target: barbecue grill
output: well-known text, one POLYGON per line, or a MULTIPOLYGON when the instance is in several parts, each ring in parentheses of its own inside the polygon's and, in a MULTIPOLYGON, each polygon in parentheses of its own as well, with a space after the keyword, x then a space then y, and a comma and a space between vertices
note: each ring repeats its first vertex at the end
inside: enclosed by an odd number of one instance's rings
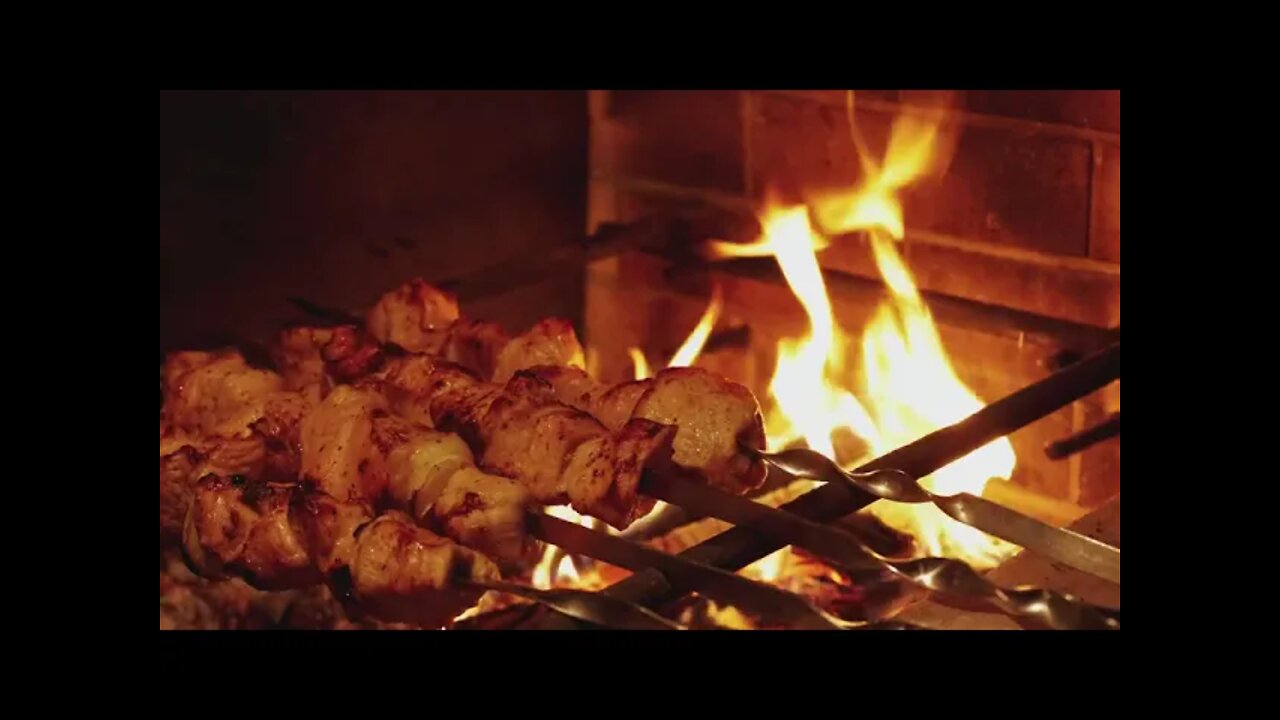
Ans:
MULTIPOLYGON (((509 599, 494 611, 465 614, 450 627, 678 629, 689 626, 677 609, 705 601, 747 612, 760 626, 826 630, 919 629, 989 625, 1037 628, 1112 630, 1119 629, 1118 454, 1114 491, 1068 523, 1036 510, 1036 503, 994 502, 983 494, 933 492, 918 482, 987 445, 1064 411, 1076 415, 1069 432, 1059 432, 1041 451, 1046 462, 1079 466, 1083 457, 1119 436, 1119 412, 1082 412, 1080 403, 1119 383, 1119 321, 1057 316, 925 288, 920 294, 936 321, 1052 348, 1043 354, 1046 375, 986 404, 976 412, 853 467, 796 445, 779 453, 744 444, 740 451, 768 465, 767 490, 801 477, 818 485, 777 507, 718 489, 679 472, 645 471, 637 492, 666 506, 619 533, 598 522, 579 524, 530 505, 523 520, 530 535, 572 558, 587 558, 630 573, 605 587, 534 587, 527 577, 458 576, 450 581, 460 591, 509 599), (989 573, 964 560, 918 552, 907 557, 887 550, 847 521, 873 503, 934 506, 954 520, 1026 549, 989 573), (803 594, 738 572, 788 546, 807 553, 861 585, 892 587, 903 600, 883 617, 843 618, 803 594), (649 540, 709 518, 729 526, 692 545, 670 553, 649 540)), ((585 278, 587 303, 598 293, 592 268, 624 266, 651 277, 664 294, 699 297, 722 276, 784 290, 788 281, 768 257, 711 260, 699 250, 708 242, 760 234, 753 204, 712 190, 693 197, 675 185, 616 177, 620 167, 597 168, 602 144, 632 152, 644 142, 601 139, 603 120, 590 128, 592 152, 587 208, 591 232, 584 238, 568 230, 550 246, 495 262, 483 262, 473 271, 432 277, 432 285, 456 298, 463 308, 503 308, 527 289, 538 295, 572 277, 585 278), (664 198, 660 207, 605 219, 597 193, 604 182, 664 198)), ((254 292, 275 294, 255 307, 259 315, 288 315, 291 323, 329 327, 364 326, 366 306, 319 291, 312 279, 254 292)), ((201 335, 189 327, 165 337, 164 289, 162 284, 162 356, 178 348, 234 345, 247 359, 270 354, 271 332, 247 322, 242 333, 213 325, 201 335)), ((845 268, 824 268, 832 297, 877 300, 887 292, 879 281, 852 274, 845 268)), ((704 347, 740 354, 756 342, 763 326, 749 321, 711 331, 704 347)), ((1112 136, 1092 130, 1073 130, 1097 147, 1112 136)), ((190 308, 209 295, 191 292, 174 306, 190 308)), ((599 119, 601 95, 592 93, 589 117, 599 119)), ((1075 489, 1071 507, 1080 508, 1090 491, 1075 489)), ((357 591, 340 598, 359 613, 357 591)), ((162 217, 181 225, 185 216, 162 209, 162 217)), ((368 274, 392 275, 393 269, 380 262, 368 274)), ((174 106, 207 101, 171 97, 174 106)), ((383 282, 384 289, 404 279, 402 272, 383 282)), ((514 313, 525 326, 532 307, 514 313)), ((473 447, 479 464, 488 471, 481 448, 473 447)), ((1071 261, 1070 272, 1080 272, 1086 261, 1071 261)), ((1114 279, 1118 302, 1118 249, 1114 279)), ((379 353, 403 351, 384 344, 379 353)), ((762 102, 748 92, 744 103, 762 102)), ((164 509, 162 424, 162 517, 164 509)))

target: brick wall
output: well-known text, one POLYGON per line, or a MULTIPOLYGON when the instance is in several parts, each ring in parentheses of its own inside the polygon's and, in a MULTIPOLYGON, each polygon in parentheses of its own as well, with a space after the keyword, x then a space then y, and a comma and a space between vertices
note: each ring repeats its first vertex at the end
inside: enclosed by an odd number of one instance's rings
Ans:
MULTIPOLYGON (((1102 327, 1119 324, 1119 91, 981 91, 961 93, 944 133, 955 138, 955 149, 945 175, 920 182, 904 194, 908 258, 922 288, 1102 327)), ((844 91, 597 91, 592 100, 592 218, 616 217, 618 204, 636 203, 635 196, 696 199, 751 210, 767 186, 792 197, 819 187, 853 187, 861 176, 848 124, 844 91)), ((897 113, 919 111, 915 91, 864 91, 855 94, 856 121, 875 153, 882 154, 892 119, 897 113)), ((869 277, 876 274, 865 245, 851 236, 821 257, 826 266, 869 277)))
MULTIPOLYGON (((903 196, 907 234, 904 255, 922 289, 1097 327, 1119 325, 1119 92, 983 91, 961 93, 943 134, 955 142, 947 172, 911 187, 903 196)), ((849 130, 844 91, 592 91, 588 226, 604 220, 631 220, 651 212, 713 207, 750 215, 768 187, 794 199, 817 187, 854 187, 861 175, 849 130)), ((597 264, 588 274, 586 328, 605 375, 629 373, 626 346, 638 345, 660 363, 694 325, 706 296, 672 285, 670 274, 636 256, 597 264)), ((1017 483, 1048 496, 1092 508, 1119 490, 1119 442, 1107 442, 1064 462, 1046 460, 1043 443, 1095 423, 1119 405, 1117 385, 1016 433, 1012 439, 1020 459, 1017 483)), ((1044 360, 1058 348, 1041 338, 951 325, 939 320, 940 333, 960 377, 986 400, 1003 396, 1046 375, 1044 360)), ((802 310, 786 291, 722 274, 730 320, 749 324, 756 342, 748 358, 710 358, 709 363, 731 363, 760 394, 772 370, 772 339, 803 330, 802 310)), ((913 91, 860 91, 855 94, 856 122, 874 151, 882 154, 891 121, 898 112, 918 112, 923 96, 913 91)), ((859 236, 845 236, 819 257, 827 268, 867 278, 879 277, 866 244, 859 236)), ((835 299, 837 314, 855 334, 872 308, 864 298, 835 299)))

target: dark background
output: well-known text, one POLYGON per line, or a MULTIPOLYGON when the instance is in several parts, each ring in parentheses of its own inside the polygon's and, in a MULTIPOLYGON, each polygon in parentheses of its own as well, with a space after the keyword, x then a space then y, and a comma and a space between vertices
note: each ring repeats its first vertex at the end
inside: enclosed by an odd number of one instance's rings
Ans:
MULTIPOLYGON (((585 92, 490 91, 226 92, 161 92, 160 103, 160 351, 264 337, 297 314, 285 299, 290 296, 360 311, 381 294, 414 275, 439 282, 581 238, 585 224, 587 113, 585 92)), ((468 306, 467 311, 519 328, 549 314, 580 320, 582 280, 576 275, 524 286, 468 306)))

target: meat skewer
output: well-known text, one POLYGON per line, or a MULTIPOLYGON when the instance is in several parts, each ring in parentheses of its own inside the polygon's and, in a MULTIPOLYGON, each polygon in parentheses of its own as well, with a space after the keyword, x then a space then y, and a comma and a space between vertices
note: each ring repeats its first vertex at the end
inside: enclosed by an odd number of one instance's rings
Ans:
POLYGON ((424 468, 416 472, 411 457, 441 467, 452 453, 462 466, 472 464, 464 445, 390 414, 377 394, 342 386, 384 363, 392 367, 390 388, 413 395, 414 366, 428 361, 444 394, 429 403, 400 403, 397 408, 414 420, 461 432, 481 455, 486 469, 521 478, 537 501, 548 504, 569 502, 583 514, 598 516, 618 528, 651 510, 654 500, 637 496, 636 487, 645 471, 680 474, 672 464, 674 433, 684 459, 728 487, 750 488, 758 483, 750 463, 714 451, 740 442, 763 444, 758 407, 745 389, 698 371, 667 373, 651 381, 626 386, 621 405, 616 394, 597 387, 590 410, 611 410, 611 433, 587 413, 556 401, 587 376, 574 368, 540 365, 542 376, 561 381, 558 386, 526 372, 500 388, 479 382, 456 366, 420 358, 387 358, 393 342, 459 359, 469 350, 472 367, 493 367, 494 377, 505 377, 520 367, 561 360, 580 363, 581 349, 568 323, 548 319, 517 339, 500 342, 504 336, 489 325, 462 320, 448 297, 417 281, 386 295, 370 313, 367 333, 352 327, 294 329, 283 334, 274 358, 306 401, 327 398, 303 423, 301 475, 319 482, 318 488, 341 500, 369 499, 375 505, 412 511, 419 523, 486 552, 510 567, 530 545, 519 523, 524 496, 509 487, 507 501, 483 507, 494 493, 443 492, 450 485, 424 468), (448 516, 458 507, 482 511, 473 523, 448 516), (723 401, 699 404, 685 389, 694 388, 723 401), (695 420, 673 429, 656 420, 681 415, 695 420), (729 432, 717 432, 716 421, 724 416, 737 423, 729 432), (324 444, 312 436, 356 439, 355 443, 324 444), (364 437, 376 440, 379 452, 369 451, 364 437), (436 461, 425 447, 444 452, 436 461), (712 410, 699 415, 686 410, 699 407, 712 410))
POLYGON ((340 502, 327 494, 295 484, 248 483, 242 479, 210 475, 198 481, 183 530, 183 551, 193 570, 208 578, 240 576, 257 588, 273 590, 305 588, 323 581, 347 606, 389 621, 413 623, 425 627, 441 627, 479 600, 482 591, 465 585, 469 581, 489 582, 501 579, 497 565, 482 555, 415 525, 409 516, 395 511, 376 516, 363 504, 340 502))
MULTIPOLYGON (((417 278, 384 295, 369 311, 363 324, 345 323, 287 328, 279 334, 271 349, 272 360, 283 376, 288 389, 298 391, 318 402, 338 384, 350 383, 376 368, 387 353, 404 352, 428 354, 460 365, 486 379, 504 382, 520 369, 545 364, 583 367, 584 353, 569 321, 548 317, 514 339, 498 324, 463 318, 454 297, 417 278)), ((325 315, 346 315, 329 310, 325 315)))
POLYGON ((509 568, 533 562, 541 548, 523 532, 523 509, 529 502, 529 494, 517 481, 479 471, 466 444, 455 436, 426 428, 389 413, 387 400, 370 391, 340 385, 315 407, 302 395, 274 389, 282 384, 280 376, 247 367, 235 353, 174 356, 172 365, 183 368, 173 376, 173 391, 161 415, 183 421, 162 421, 161 458, 162 529, 172 538, 181 524, 195 480, 209 473, 275 482, 307 481, 340 501, 365 503, 374 509, 404 510, 426 527, 490 555, 509 568), (200 434, 202 427, 218 431, 200 434))
POLYGON ((510 565, 536 556, 541 548, 522 531, 527 494, 517 482, 478 471, 467 448, 457 437, 422 428, 386 412, 384 399, 340 385, 314 408, 303 395, 282 390, 283 378, 249 366, 235 353, 177 353, 166 364, 167 397, 161 412, 161 537, 179 540, 189 566, 210 578, 241 577, 262 590, 302 588, 323 582, 351 607, 383 619, 439 627, 476 602, 482 591, 455 583, 500 580, 500 566, 477 550, 489 550, 510 565), (476 547, 464 547, 434 530, 476 547))
MULTIPOLYGON (((642 419, 677 427, 673 445, 676 464, 699 471, 709 485, 738 495, 760 486, 766 475, 765 465, 740 447, 765 448, 763 422, 757 401, 747 388, 699 368, 668 368, 652 379, 609 385, 594 380, 582 369, 584 352, 569 322, 554 318, 545 319, 521 335, 510 339, 498 325, 463 319, 454 298, 417 278, 384 295, 368 314, 365 329, 314 330, 315 337, 329 345, 311 350, 310 365, 324 365, 319 356, 335 357, 333 374, 347 373, 344 382, 356 382, 351 373, 370 372, 387 359, 389 347, 429 356, 462 366, 480 378, 500 384, 508 382, 517 372, 526 371, 545 381, 558 401, 594 416, 611 431, 621 431, 631 419, 642 419), (361 342, 366 346, 361 350, 346 349, 361 342)), ((281 348, 302 348, 295 338, 282 335, 281 348)), ((282 361, 290 362, 289 352, 282 350, 282 361)), ((419 422, 431 422, 425 417, 416 417, 419 422)))
POLYGON ((510 570, 532 565, 543 548, 524 531, 524 510, 531 502, 529 491, 517 481, 478 470, 468 447, 457 435, 432 430, 392 414, 386 399, 372 390, 340 385, 303 420, 301 430, 301 478, 339 500, 370 503, 373 507, 407 512, 421 525, 482 552, 510 570))
POLYGON ((584 353, 570 322, 559 318, 545 319, 523 334, 512 339, 498 324, 467 319, 461 316, 456 300, 453 296, 417 278, 382 296, 368 314, 365 327, 370 336, 380 343, 394 345, 413 353, 429 354, 463 366, 485 379, 500 383, 506 382, 519 370, 538 365, 561 365, 583 367, 584 353))
MULTIPOLYGON (((165 408, 169 415, 191 415, 193 429, 204 419, 199 408, 214 408, 223 416, 235 409, 241 423, 250 422, 252 437, 223 439, 232 448, 245 444, 261 449, 258 432, 295 438, 302 457, 295 464, 305 483, 275 483, 209 474, 195 482, 182 524, 182 547, 190 567, 209 578, 237 576, 264 590, 303 588, 322 581, 350 606, 386 620, 439 626, 475 602, 479 595, 464 591, 497 587, 497 566, 481 555, 417 526, 408 515, 393 511, 375 517, 368 504, 413 508, 420 524, 441 524, 463 543, 509 557, 530 541, 522 532, 493 532, 522 521, 526 495, 517 483, 476 470, 467 447, 454 435, 428 430, 387 412, 385 399, 368 390, 339 385, 302 419, 267 412, 268 402, 241 388, 255 384, 274 394, 278 381, 229 356, 186 357, 185 371, 215 365, 220 373, 200 386, 200 406, 192 405, 192 393, 177 392, 165 408)), ((583 598, 534 598, 561 609, 567 604, 582 613, 583 598)), ((222 464, 261 476, 261 469, 253 462, 222 464)), ((162 461, 189 460, 192 450, 188 444, 162 461)), ((640 614, 610 608, 606 618, 640 614)), ((175 381, 174 388, 183 391, 186 382, 175 381)))
POLYGON ((594 516, 621 530, 651 510, 656 501, 636 493, 643 471, 678 472, 671 459, 675 428, 638 418, 612 432, 588 414, 556 401, 547 384, 522 371, 504 385, 484 382, 461 367, 422 354, 389 360, 383 370, 362 384, 380 389, 404 416, 457 434, 476 452, 482 467, 492 472, 518 478, 529 491, 534 501, 545 505, 570 504, 578 513, 594 516))
POLYGON ((745 447, 764 449, 765 441, 762 417, 756 399, 745 387, 700 368, 684 367, 663 369, 653 378, 610 385, 597 381, 578 368, 563 366, 536 366, 527 372, 546 382, 558 400, 595 416, 610 429, 617 429, 636 417, 675 426, 674 459, 679 466, 699 471, 709 485, 737 496, 760 486, 768 473, 764 463, 741 449, 745 447))

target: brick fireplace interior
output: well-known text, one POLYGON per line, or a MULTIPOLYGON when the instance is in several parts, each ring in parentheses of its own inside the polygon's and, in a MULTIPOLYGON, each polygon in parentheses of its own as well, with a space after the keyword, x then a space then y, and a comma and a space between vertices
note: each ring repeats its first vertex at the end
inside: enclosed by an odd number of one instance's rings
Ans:
MULTIPOLYGON (((930 306, 956 373, 981 399, 994 400, 1045 376, 1064 359, 1099 348, 1119 325, 1119 91, 974 91, 957 93, 942 132, 954 147, 946 168, 904 190, 906 234, 902 252, 930 306)), ((599 92, 590 93, 590 168, 588 210, 591 223, 635 220, 655 213, 684 217, 691 241, 718 234, 746 241, 759 230, 751 220, 768 192, 797 201, 813 188, 856 187, 862 177, 849 122, 849 91, 599 92)), ((724 263, 696 269, 676 251, 665 257, 640 252, 592 263, 587 275, 584 329, 605 376, 624 377, 630 370, 629 347, 642 347, 654 359, 669 357, 705 308, 712 278, 726 295, 721 327, 748 331, 746 344, 708 353, 702 362, 718 364, 762 393, 773 369, 776 338, 803 334, 805 319, 800 305, 779 281, 738 273, 724 263)), ((1019 461, 1011 486, 1000 486, 1059 522, 1077 516, 1119 493, 1119 442, 1117 438, 1060 461, 1045 457, 1046 443, 1092 426, 1120 408, 1117 385, 1031 425, 1011 437, 1019 461)), ((837 320, 846 328, 862 328, 884 293, 865 236, 841 236, 818 258, 826 270, 837 320)), ((853 93, 852 116, 875 157, 882 157, 893 118, 930 108, 937 93, 872 90, 853 93)))

